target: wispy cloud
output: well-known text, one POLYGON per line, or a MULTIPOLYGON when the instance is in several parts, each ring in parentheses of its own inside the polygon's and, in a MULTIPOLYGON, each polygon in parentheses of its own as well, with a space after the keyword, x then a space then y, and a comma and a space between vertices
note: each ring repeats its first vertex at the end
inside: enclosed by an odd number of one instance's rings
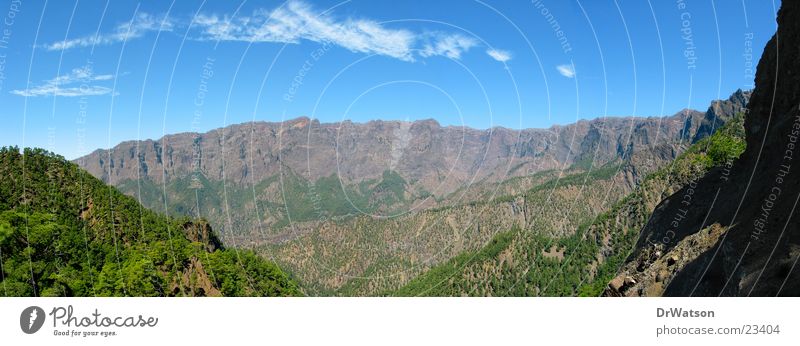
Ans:
POLYGON ((118 24, 112 32, 108 33, 87 36, 59 41, 43 45, 44 49, 52 51, 59 50, 66 50, 74 48, 104 45, 109 45, 136 38, 142 37, 147 33, 159 30, 166 31, 172 31, 176 25, 171 19, 163 17, 159 17, 146 13, 139 13, 134 17, 132 21, 118 24))
POLYGON ((557 71, 563 76, 569 78, 574 78, 574 77, 576 73, 573 66, 568 64, 564 64, 556 66, 557 71))
POLYGON ((421 57, 441 56, 445 56, 452 59, 460 59, 462 54, 474 47, 479 43, 473 38, 457 34, 447 34, 437 33, 429 35, 431 38, 424 44, 420 52, 421 57))
POLYGON ((25 97, 48 96, 61 96, 66 97, 89 96, 93 96, 109 94, 112 90, 107 87, 93 84, 96 82, 113 79, 113 75, 106 74, 100 75, 95 75, 89 65, 84 67, 76 68, 67 74, 58 76, 52 79, 44 81, 42 84, 28 89, 18 90, 13 90, 9 93, 25 97))
POLYGON ((258 10, 247 16, 230 17, 214 15, 200 15, 195 20, 196 25, 201 28, 200 38, 205 40, 254 42, 299 43, 304 40, 313 42, 334 44, 353 52, 382 55, 406 61, 414 61, 416 57, 445 56, 454 59, 460 59, 462 54, 478 44, 475 39, 460 34, 434 33, 416 33, 409 30, 390 28, 374 20, 362 18, 339 19, 328 13, 319 12, 304 2, 295 0, 273 10, 258 10))
POLYGON ((512 55, 509 51, 494 49, 489 49, 486 53, 491 57, 496 60, 500 62, 506 62, 512 59, 512 55))
POLYGON ((310 6, 300 1, 292 1, 273 10, 257 10, 250 15, 232 18, 213 15, 199 15, 194 22, 202 29, 201 39, 228 41, 296 43, 305 40, 321 43, 332 43, 354 52, 384 55, 408 61, 413 60, 412 49, 415 34, 407 30, 387 28, 377 22, 367 19, 357 19, 337 20, 330 15, 317 12, 310 6))

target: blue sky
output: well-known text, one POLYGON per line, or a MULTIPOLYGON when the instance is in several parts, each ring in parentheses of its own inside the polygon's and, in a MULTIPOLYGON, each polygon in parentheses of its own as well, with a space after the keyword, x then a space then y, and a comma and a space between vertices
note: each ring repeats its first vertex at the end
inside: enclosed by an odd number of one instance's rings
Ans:
POLYGON ((433 118, 445 125, 465 125, 478 128, 501 126, 512 128, 544 127, 606 116, 668 116, 686 107, 704 110, 712 99, 725 98, 738 88, 751 89, 754 70, 766 42, 775 30, 775 15, 780 3, 769 0, 715 1, 705 0, 529 1, 399 1, 377 0, 327 1, 90 1, 35 1, 4 0, 0 5, 0 68, 0 113, 4 124, 0 130, 0 145, 37 146, 73 158, 126 140, 156 138, 171 133, 208 130, 235 123, 283 120, 307 115, 325 122, 433 118))

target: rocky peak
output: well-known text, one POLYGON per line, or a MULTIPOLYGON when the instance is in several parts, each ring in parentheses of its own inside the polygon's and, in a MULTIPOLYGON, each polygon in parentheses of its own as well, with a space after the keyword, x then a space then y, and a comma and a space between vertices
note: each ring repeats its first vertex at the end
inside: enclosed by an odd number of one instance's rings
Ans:
POLYGON ((703 117, 698 124, 692 142, 696 142, 712 134, 717 129, 724 125, 734 115, 745 112, 752 92, 739 89, 726 100, 721 100, 713 101, 703 117))

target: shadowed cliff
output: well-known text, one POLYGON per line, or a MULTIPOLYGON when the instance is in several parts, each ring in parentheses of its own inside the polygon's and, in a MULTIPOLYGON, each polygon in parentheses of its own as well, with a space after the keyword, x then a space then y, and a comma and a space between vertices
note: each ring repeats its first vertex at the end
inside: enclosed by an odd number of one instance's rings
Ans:
POLYGON ((619 274, 607 288, 605 295, 730 296, 796 296, 800 294, 800 271, 796 266, 800 253, 800 230, 795 209, 800 190, 800 167, 797 140, 800 133, 800 75, 800 39, 800 1, 784 1, 778 16, 778 31, 768 43, 759 64, 755 82, 756 87, 751 97, 745 121, 747 149, 731 167, 717 167, 699 179, 688 184, 658 205, 644 228, 633 252, 619 274))

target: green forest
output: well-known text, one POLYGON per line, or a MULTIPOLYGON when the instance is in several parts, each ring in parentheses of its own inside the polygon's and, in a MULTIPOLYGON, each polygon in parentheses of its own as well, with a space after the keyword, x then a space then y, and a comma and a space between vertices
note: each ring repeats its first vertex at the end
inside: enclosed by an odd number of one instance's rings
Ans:
POLYGON ((267 261, 250 251, 225 249, 205 221, 168 217, 144 208, 134 199, 103 183, 64 158, 41 149, 20 149, 16 147, 0 148, 0 279, 0 294, 4 296, 295 296, 302 294, 294 280, 274 263, 267 261))

